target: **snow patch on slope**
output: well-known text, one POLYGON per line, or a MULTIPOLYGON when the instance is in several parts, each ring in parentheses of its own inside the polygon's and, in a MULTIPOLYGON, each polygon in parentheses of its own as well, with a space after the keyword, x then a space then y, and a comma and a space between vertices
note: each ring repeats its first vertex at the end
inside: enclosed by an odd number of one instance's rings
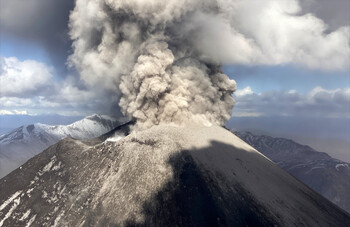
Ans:
POLYGON ((20 140, 25 141, 30 141, 34 135, 39 138, 48 133, 51 137, 58 138, 58 140, 62 139, 66 137, 70 137, 83 140, 88 139, 99 136, 111 130, 117 126, 117 120, 111 117, 104 115, 99 115, 95 114, 87 117, 79 121, 73 123, 69 125, 59 125, 55 126, 38 123, 35 124, 22 126, 0 137, 0 144, 7 144, 12 142, 20 140))
POLYGON ((2 210, 10 203, 21 194, 22 191, 20 191, 22 190, 18 191, 8 198, 0 207, 0 211, 2 210))
POLYGON ((20 199, 19 197, 17 198, 12 202, 14 202, 12 206, 8 212, 0 222, 0 227, 3 226, 4 222, 12 215, 13 211, 17 208, 20 203, 20 199))
POLYGON ((0 137, 0 178, 21 165, 26 161, 39 153, 48 147, 56 143, 60 140, 66 137, 70 137, 82 140, 94 138, 110 131, 119 125, 119 122, 114 118, 104 115, 99 115, 95 114, 68 125, 62 125, 52 126, 38 123, 19 127, 11 132, 0 137))
POLYGON ((338 172, 339 170, 339 168, 343 167, 344 168, 348 168, 349 170, 349 164, 337 164, 335 167, 338 172))
POLYGON ((28 218, 31 212, 31 209, 28 209, 22 216, 22 217, 18 220, 23 221, 28 218))

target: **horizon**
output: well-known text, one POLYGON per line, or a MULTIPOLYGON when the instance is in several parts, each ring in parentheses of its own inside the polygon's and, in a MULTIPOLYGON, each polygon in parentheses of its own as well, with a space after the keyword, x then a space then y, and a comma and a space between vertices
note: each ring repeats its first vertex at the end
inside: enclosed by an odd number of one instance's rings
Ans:
MULTIPOLYGON (((225 124, 233 127, 244 128, 277 136, 284 135, 307 142, 308 138, 329 139, 350 141, 350 49, 348 41, 350 36, 350 1, 338 0, 331 3, 324 0, 276 1, 270 0, 263 6, 252 0, 240 6, 243 13, 227 14, 236 21, 229 24, 222 24, 220 17, 211 19, 206 23, 199 22, 200 17, 193 19, 193 25, 202 29, 202 40, 196 40, 204 55, 212 57, 213 62, 219 62, 224 73, 237 82, 237 90, 233 96, 236 101, 230 120, 225 124), (268 40, 270 36, 283 41, 275 43, 268 40), (263 19, 269 16, 275 17, 273 21, 263 19), (240 42, 247 49, 242 49, 236 42, 240 42), (259 16, 253 18, 256 12, 260 12, 259 16), (254 24, 258 25, 261 29, 255 29, 254 24), (216 48, 211 49, 208 43, 216 48)), ((9 1, 1 0, 0 12, 0 59, 1 63, 0 76, 0 134, 20 126, 37 122, 51 124, 67 124, 94 113, 110 115, 118 117, 122 116, 121 109, 118 105, 121 95, 120 91, 109 89, 108 85, 81 76, 83 73, 78 65, 73 65, 72 58, 76 50, 72 46, 76 39, 72 34, 74 20, 69 18, 74 7, 74 1, 66 0, 47 3, 42 0, 34 0, 27 4, 17 4, 18 0, 9 1)))
POLYGON ((248 226, 348 226, 350 222, 350 109, 350 0, 135 0, 0 0, 0 226, 248 226))
MULTIPOLYGON (((327 124, 322 127, 319 122, 324 122, 324 119, 302 119, 287 117, 266 117, 262 118, 250 117, 232 117, 225 125, 229 130, 236 131, 247 131, 257 135, 263 135, 278 138, 290 139, 302 145, 307 145, 319 152, 324 152, 328 154, 332 157, 350 163, 350 153, 347 151, 350 146, 350 139, 347 135, 347 131, 350 124, 350 119, 337 119, 337 122, 326 122, 327 124), (280 128, 273 127, 276 123, 280 125, 280 128), (303 128, 294 126, 292 125, 303 125, 303 128), (287 120, 282 118, 289 118, 287 120)), ((24 125, 39 123, 50 125, 68 125, 93 115, 81 116, 42 115, 35 116, 21 115, 3 115, 0 119, 0 136, 10 133, 13 130, 24 125)))

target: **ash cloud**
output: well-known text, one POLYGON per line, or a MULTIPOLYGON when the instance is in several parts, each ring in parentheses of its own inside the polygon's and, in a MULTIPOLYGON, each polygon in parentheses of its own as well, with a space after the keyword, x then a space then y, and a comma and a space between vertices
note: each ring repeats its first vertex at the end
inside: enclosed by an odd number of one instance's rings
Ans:
POLYGON ((328 26, 329 24, 329 29, 334 31, 340 27, 344 26, 348 26, 350 21, 350 0, 335 0, 331 1, 327 0, 301 0, 300 3, 303 9, 303 12, 307 13, 311 13, 322 19, 328 26))
POLYGON ((77 68, 82 79, 88 86, 113 92, 120 96, 119 104, 123 113, 138 120, 139 127, 145 128, 162 123, 182 123, 187 120, 193 120, 206 124, 223 124, 230 117, 234 102, 232 95, 236 88, 235 82, 230 80, 220 69, 221 64, 270 65, 291 64, 326 70, 342 70, 348 68, 350 26, 340 27, 330 33, 324 21, 309 13, 304 14, 298 0, 267 0, 263 2, 259 0, 173 0, 167 1, 155 0, 149 1, 131 0, 127 1, 105 0, 76 0, 76 6, 70 16, 70 36, 73 41, 73 53, 69 58, 69 64, 77 68))
POLYGON ((70 56, 70 62, 77 67, 83 80, 88 84, 100 87, 104 89, 120 92, 121 98, 119 104, 124 114, 137 120, 139 128, 147 128, 157 124, 165 123, 182 124, 189 120, 207 125, 214 124, 223 125, 230 117, 234 102, 232 95, 236 88, 236 83, 228 78, 220 69, 220 64, 201 58, 199 51, 190 43, 190 37, 178 30, 195 11, 196 6, 210 10, 217 8, 214 4, 201 3, 196 1, 172 1, 168 2, 158 1, 147 2, 139 1, 81 1, 77 0, 75 9, 71 15, 70 25, 73 42, 74 54, 70 56))
POLYGON ((71 40, 69 39, 67 26, 70 12, 74 7, 74 0, 9 0, 0 0, 0 24, 1 36, 6 36, 15 37, 22 40, 39 45, 44 48, 52 63, 60 74, 60 76, 64 77, 67 71, 66 70, 65 63, 71 47, 71 40))

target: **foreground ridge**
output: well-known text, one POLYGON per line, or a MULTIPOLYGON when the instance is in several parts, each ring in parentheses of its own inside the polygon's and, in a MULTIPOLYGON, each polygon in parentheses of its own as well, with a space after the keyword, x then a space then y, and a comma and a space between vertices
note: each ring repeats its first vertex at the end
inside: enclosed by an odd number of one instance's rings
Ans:
POLYGON ((128 226, 141 225, 164 226, 295 226, 349 226, 350 220, 349 215, 291 176, 267 158, 225 129, 217 127, 190 126, 186 128, 163 126, 155 126, 150 129, 131 134, 121 139, 128 129, 119 134, 117 129, 105 142, 102 138, 84 142, 68 138, 52 146, 4 178, 0 182, 0 219, 4 226, 28 225, 39 226, 111 226, 115 225, 128 226))
POLYGON ((323 196, 349 213, 350 213, 350 164, 333 158, 326 153, 320 152, 317 151, 308 146, 299 144, 292 140, 261 135, 255 135, 249 132, 234 132, 237 136, 279 165, 279 166, 323 196))

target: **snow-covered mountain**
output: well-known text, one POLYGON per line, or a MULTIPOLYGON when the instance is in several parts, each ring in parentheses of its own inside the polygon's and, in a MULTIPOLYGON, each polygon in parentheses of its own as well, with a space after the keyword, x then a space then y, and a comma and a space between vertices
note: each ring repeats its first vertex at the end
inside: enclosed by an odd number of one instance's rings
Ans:
POLYGON ((134 132, 123 138, 123 134, 129 130, 117 130, 98 139, 83 141, 67 138, 52 146, 0 180, 0 225, 9 226, 288 226, 329 226, 346 227, 350 226, 350 216, 345 212, 296 179, 230 132, 220 127, 189 126, 185 128, 162 125, 142 131, 134 132))
POLYGON ((51 145, 66 137, 70 137, 83 140, 93 138, 101 135, 115 128, 119 124, 117 120, 108 116, 95 114, 68 125, 60 125, 54 126, 37 123, 38 124, 25 125, 18 128, 5 135, 0 136, 0 178, 4 176, 21 165, 30 158, 39 153, 51 145))
POLYGON ((350 164, 333 158, 327 154, 322 152, 318 152, 308 146, 302 145, 290 140, 282 138, 274 138, 269 136, 259 135, 255 135, 249 132, 235 132, 236 135, 276 163, 285 170, 298 179, 337 205, 350 213, 350 164))

